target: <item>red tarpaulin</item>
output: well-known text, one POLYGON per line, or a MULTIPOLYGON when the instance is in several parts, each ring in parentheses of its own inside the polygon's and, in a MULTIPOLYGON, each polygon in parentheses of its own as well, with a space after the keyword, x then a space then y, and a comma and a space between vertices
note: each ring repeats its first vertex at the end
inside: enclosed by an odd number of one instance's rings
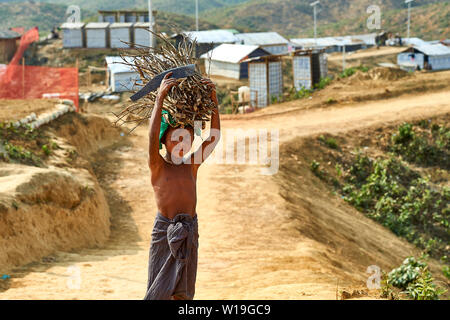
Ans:
POLYGON ((19 48, 3 74, 0 70, 0 99, 32 99, 49 97, 53 97, 72 100, 78 109, 78 68, 57 68, 34 66, 26 66, 20 64, 23 54, 31 43, 39 40, 38 27, 28 30, 22 37, 19 48))

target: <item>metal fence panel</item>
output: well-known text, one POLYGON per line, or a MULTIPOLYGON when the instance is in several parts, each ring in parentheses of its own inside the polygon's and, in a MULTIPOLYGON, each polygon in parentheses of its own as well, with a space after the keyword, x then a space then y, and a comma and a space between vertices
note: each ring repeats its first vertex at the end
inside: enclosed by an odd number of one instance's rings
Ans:
POLYGON ((294 85, 297 90, 301 90, 302 88, 311 89, 312 85, 311 72, 311 60, 309 56, 294 56, 293 61, 294 83, 294 85))
POLYGON ((257 107, 265 107, 268 105, 267 88, 267 69, 265 63, 249 63, 249 78, 251 93, 251 101, 257 101, 257 107))
POLYGON ((283 91, 282 74, 282 65, 281 61, 276 61, 278 62, 270 62, 269 65, 269 90, 270 98, 275 97, 279 98, 278 97, 282 96, 283 91))
POLYGON ((320 63, 320 74, 321 78, 326 78, 328 75, 328 64, 327 57, 325 53, 321 53, 319 57, 320 63))

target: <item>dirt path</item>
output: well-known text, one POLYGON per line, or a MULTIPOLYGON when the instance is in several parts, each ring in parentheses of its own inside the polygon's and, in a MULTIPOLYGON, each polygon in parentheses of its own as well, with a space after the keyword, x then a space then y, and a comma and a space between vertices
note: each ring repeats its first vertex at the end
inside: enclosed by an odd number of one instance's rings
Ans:
MULTIPOLYGON (((372 48, 373 49, 364 50, 360 52, 354 52, 346 53, 346 60, 362 59, 364 58, 381 56, 397 54, 406 50, 406 47, 380 47, 380 49, 372 48)), ((329 61, 342 61, 342 53, 334 53, 329 57, 329 61)))
MULTIPOLYGON (((321 245, 299 234, 292 222, 287 219, 285 212, 285 201, 280 195, 277 185, 271 177, 261 176, 257 167, 244 165, 210 165, 202 168, 199 174, 198 188, 199 200, 200 256, 196 299, 336 299, 336 278, 314 253, 323 249, 321 245)), ((141 299, 145 291, 147 276, 147 262, 151 228, 156 210, 148 174, 146 153, 147 135, 146 129, 140 128, 130 139, 131 143, 104 150, 98 154, 95 170, 103 187, 106 191, 113 216, 111 239, 104 248, 92 249, 71 253, 59 253, 40 262, 20 268, 11 274, 12 278, 10 288, 0 294, 0 299, 141 299), (77 281, 72 281, 78 270, 80 275, 80 289, 76 288, 77 281)), ((295 136, 302 136, 323 132, 339 132, 384 123, 442 114, 450 112, 450 92, 436 93, 356 105, 338 106, 324 110, 317 109, 300 111, 268 118, 223 121, 224 128, 280 128, 280 139, 283 144, 295 136)), ((374 225, 373 221, 363 220, 366 224, 374 225)))

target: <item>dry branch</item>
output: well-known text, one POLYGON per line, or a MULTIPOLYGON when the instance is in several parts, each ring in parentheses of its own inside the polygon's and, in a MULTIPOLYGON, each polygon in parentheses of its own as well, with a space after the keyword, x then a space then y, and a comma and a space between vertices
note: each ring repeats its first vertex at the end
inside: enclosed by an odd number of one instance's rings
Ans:
MULTIPOLYGON (((124 51, 120 54, 124 64, 128 65, 140 75, 140 81, 135 81, 135 87, 140 89, 151 79, 157 75, 169 69, 196 63, 196 59, 193 56, 196 43, 184 35, 177 48, 170 41, 160 34, 152 33, 157 37, 159 44, 157 48, 152 48, 145 46, 135 46, 132 51, 124 51)), ((178 85, 172 88, 164 102, 163 109, 169 112, 175 121, 177 127, 194 126, 194 121, 208 122, 215 106, 211 98, 211 87, 202 83, 203 78, 198 69, 195 74, 186 78, 178 79, 178 85)), ((148 94, 141 99, 133 103, 126 105, 122 111, 116 115, 117 119, 115 124, 120 126, 126 123, 132 123, 136 125, 132 130, 150 118, 157 96, 157 91, 148 94)))

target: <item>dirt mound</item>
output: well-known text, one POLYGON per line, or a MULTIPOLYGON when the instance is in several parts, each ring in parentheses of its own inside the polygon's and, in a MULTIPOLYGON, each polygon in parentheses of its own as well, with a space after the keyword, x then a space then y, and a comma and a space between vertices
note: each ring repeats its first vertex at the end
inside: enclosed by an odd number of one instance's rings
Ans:
MULTIPOLYGON (((344 284, 356 285, 365 283, 370 275, 365 272, 369 266, 379 266, 383 272, 387 272, 400 265, 404 258, 411 256, 420 256, 421 250, 405 240, 396 236, 393 232, 367 217, 342 199, 338 192, 313 173, 312 163, 316 161, 323 167, 328 166, 335 171, 331 149, 320 148, 319 136, 304 138, 295 138, 280 148, 280 172, 275 178, 280 188, 280 194, 286 201, 286 208, 292 220, 296 223, 299 234, 313 240, 318 248, 323 248, 315 252, 316 258, 322 260, 321 264, 328 274, 332 274, 344 284)), ((444 280, 438 260, 430 259, 430 267, 437 279, 444 280)), ((365 130, 363 134, 356 132, 349 132, 344 136, 349 139, 356 135, 364 138, 373 135, 377 127, 370 130, 365 130)), ((350 144, 345 145, 339 139, 339 146, 350 152, 358 147, 350 144)), ((322 174, 328 175, 328 171, 322 174)))
POLYGON ((90 162, 91 154, 122 139, 119 130, 115 129, 107 119, 97 116, 72 113, 65 115, 40 129, 57 142, 58 147, 46 158, 40 167, 8 163, 1 163, 0 174, 0 251, 0 268, 5 270, 37 260, 56 251, 68 251, 85 247, 99 246, 108 239, 110 232, 110 211, 104 194, 93 172, 90 162))
POLYGON ((54 122, 49 129, 57 136, 66 140, 69 145, 74 146, 79 154, 87 157, 92 153, 100 149, 108 146, 123 138, 121 136, 122 131, 120 129, 113 127, 112 123, 107 119, 101 116, 91 115, 81 115, 77 113, 70 113, 54 122))
POLYGON ((409 73, 400 69, 380 67, 375 68, 368 70, 370 71, 364 72, 359 70, 347 80, 350 84, 359 82, 364 81, 395 81, 403 78, 409 76, 409 73))
POLYGON ((34 261, 50 254, 55 251, 67 251, 84 247, 100 245, 108 239, 110 223, 109 219, 110 213, 102 191, 95 178, 86 171, 82 170, 68 172, 62 169, 46 169, 17 165, 6 165, 0 169, 0 245, 2 249, 0 253, 0 267, 4 270, 34 261))

